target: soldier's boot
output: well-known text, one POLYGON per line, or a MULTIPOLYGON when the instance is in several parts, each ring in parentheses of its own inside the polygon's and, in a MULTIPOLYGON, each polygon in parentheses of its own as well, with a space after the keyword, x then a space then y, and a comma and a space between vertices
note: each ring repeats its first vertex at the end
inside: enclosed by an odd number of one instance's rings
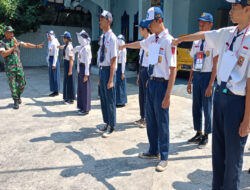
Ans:
POLYGON ((16 100, 15 98, 14 103, 13 109, 19 109, 19 104, 17 98, 16 100))
POLYGON ((18 98, 18 104, 22 104, 22 101, 20 95, 18 96, 19 100, 18 98))

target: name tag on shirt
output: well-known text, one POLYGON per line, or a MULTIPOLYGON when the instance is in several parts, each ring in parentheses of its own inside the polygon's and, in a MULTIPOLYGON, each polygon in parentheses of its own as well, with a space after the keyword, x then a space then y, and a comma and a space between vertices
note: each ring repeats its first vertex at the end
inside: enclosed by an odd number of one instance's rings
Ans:
POLYGON ((222 61, 220 67, 218 75, 219 75, 220 79, 224 82, 228 82, 229 77, 232 72, 238 61, 238 60, 234 52, 227 50, 229 51, 226 51, 223 55, 222 61))
POLYGON ((198 70, 198 71, 202 70, 204 63, 206 55, 205 56, 204 52, 198 52, 195 56, 194 66, 194 70, 198 70))
POLYGON ((148 56, 148 61, 150 65, 156 65, 158 63, 158 59, 160 48, 160 44, 156 43, 152 43, 149 47, 148 50, 149 58, 148 56))

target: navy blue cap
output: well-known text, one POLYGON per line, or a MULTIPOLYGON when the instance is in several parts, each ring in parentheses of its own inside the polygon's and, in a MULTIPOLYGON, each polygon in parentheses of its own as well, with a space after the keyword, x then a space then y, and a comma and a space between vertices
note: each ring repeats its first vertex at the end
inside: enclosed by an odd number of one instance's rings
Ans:
POLYGON ((68 32, 66 30, 62 36, 61 34, 62 37, 70 40, 72 39, 71 36, 72 35, 68 32))
POLYGON ((245 6, 250 6, 250 0, 226 0, 227 2, 231 3, 235 3, 238 4, 236 3, 241 4, 245 6))
POLYGON ((202 15, 197 19, 200 21, 204 21, 213 23, 213 15, 209 13, 203 12, 202 15))
POLYGON ((136 25, 136 27, 147 28, 148 30, 149 26, 145 19, 144 19, 142 20, 141 21, 139 25, 136 25))
POLYGON ((146 22, 148 25, 155 20, 157 20, 161 18, 165 18, 164 17, 162 10, 158 7, 152 7, 148 9, 147 13, 146 22))

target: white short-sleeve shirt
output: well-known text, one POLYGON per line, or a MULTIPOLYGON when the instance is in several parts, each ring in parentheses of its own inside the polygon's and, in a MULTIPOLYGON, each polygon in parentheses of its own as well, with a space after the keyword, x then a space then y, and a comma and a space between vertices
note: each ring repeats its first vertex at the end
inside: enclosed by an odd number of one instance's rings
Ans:
POLYGON ((69 61, 71 59, 68 57, 72 56, 74 60, 74 51, 72 43, 70 42, 67 47, 65 51, 65 55, 64 59, 69 61))
MULTIPOLYGON (((213 58, 217 55, 215 51, 211 48, 209 48, 205 40, 203 48, 204 47, 203 51, 206 56, 204 62, 204 64, 200 72, 212 72, 213 64, 213 58)), ((199 41, 194 41, 193 44, 190 54, 190 55, 193 59, 197 53, 201 52, 200 49, 200 45, 201 47, 202 40, 197 40, 199 41)), ((195 71, 194 68, 193 70, 195 71)))
MULTIPOLYGON (((111 29, 104 34, 105 38, 104 46, 105 46, 105 53, 104 61, 102 62, 100 62, 100 66, 111 66, 111 59, 115 57, 118 57, 118 50, 117 52, 118 47, 118 43, 116 35, 113 33, 111 29)), ((103 43, 103 37, 101 37, 100 44, 100 57, 101 55, 101 50, 103 43)), ((116 60, 116 68, 117 66, 117 58, 116 60)))
MULTIPOLYGON (((249 60, 250 54, 250 29, 246 32, 246 29, 240 32, 244 34, 240 36, 236 39, 236 40, 233 47, 233 52, 237 53, 239 49, 239 53, 236 56, 238 60, 238 61, 231 74, 228 82, 227 83, 227 88, 235 94, 238 95, 245 96, 246 94, 246 83, 248 78, 250 78, 250 58, 249 60), (243 43, 242 42, 242 41, 245 31, 246 33, 243 43)), ((219 67, 221 66, 222 58, 226 50, 227 51, 228 50, 234 36, 237 35, 238 30, 235 26, 233 27, 228 27, 217 30, 211 31, 205 33, 205 38, 207 43, 210 48, 214 48, 217 52, 219 55, 217 74, 224 68, 219 67)), ((221 80, 219 76, 217 75, 218 84, 220 85, 221 84, 221 80)))
MULTIPOLYGON (((158 43, 159 45, 160 43, 160 48, 158 56, 158 62, 154 67, 153 74, 150 76, 154 77, 163 78, 166 80, 168 80, 170 75, 170 67, 176 67, 177 64, 176 59, 176 50, 174 46, 173 48, 171 44, 173 39, 173 38, 169 33, 167 29, 166 29, 157 36, 159 36, 158 43)), ((149 46, 153 43, 155 43, 156 37, 156 35, 154 34, 145 39, 140 42, 141 47, 146 51, 148 51, 149 46)))

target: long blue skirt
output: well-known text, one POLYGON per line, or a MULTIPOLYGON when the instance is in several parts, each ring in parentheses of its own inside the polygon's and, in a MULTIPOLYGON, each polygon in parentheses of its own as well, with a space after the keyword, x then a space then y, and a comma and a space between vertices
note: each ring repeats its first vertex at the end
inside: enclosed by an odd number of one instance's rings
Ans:
POLYGON ((91 88, 90 77, 88 77, 88 81, 84 83, 83 80, 84 80, 85 72, 85 65, 83 64, 80 65, 80 70, 78 74, 78 80, 77 97, 77 108, 84 112, 89 112, 91 109, 91 88))
POLYGON ((49 59, 49 77, 50 91, 53 92, 59 92, 60 88, 60 64, 59 60, 57 60, 56 67, 57 68, 53 70, 52 68, 53 64, 54 56, 50 56, 49 59))
POLYGON ((118 64, 118 68, 116 72, 116 105, 124 105, 127 103, 127 99, 126 82, 126 76, 122 81, 121 77, 122 73, 122 65, 120 64, 118 64))
POLYGON ((72 68, 72 75, 70 76, 68 76, 69 66, 69 62, 68 60, 64 60, 64 74, 63 91, 63 99, 66 101, 71 100, 75 100, 75 94, 74 81, 73 76, 74 68, 72 68))

